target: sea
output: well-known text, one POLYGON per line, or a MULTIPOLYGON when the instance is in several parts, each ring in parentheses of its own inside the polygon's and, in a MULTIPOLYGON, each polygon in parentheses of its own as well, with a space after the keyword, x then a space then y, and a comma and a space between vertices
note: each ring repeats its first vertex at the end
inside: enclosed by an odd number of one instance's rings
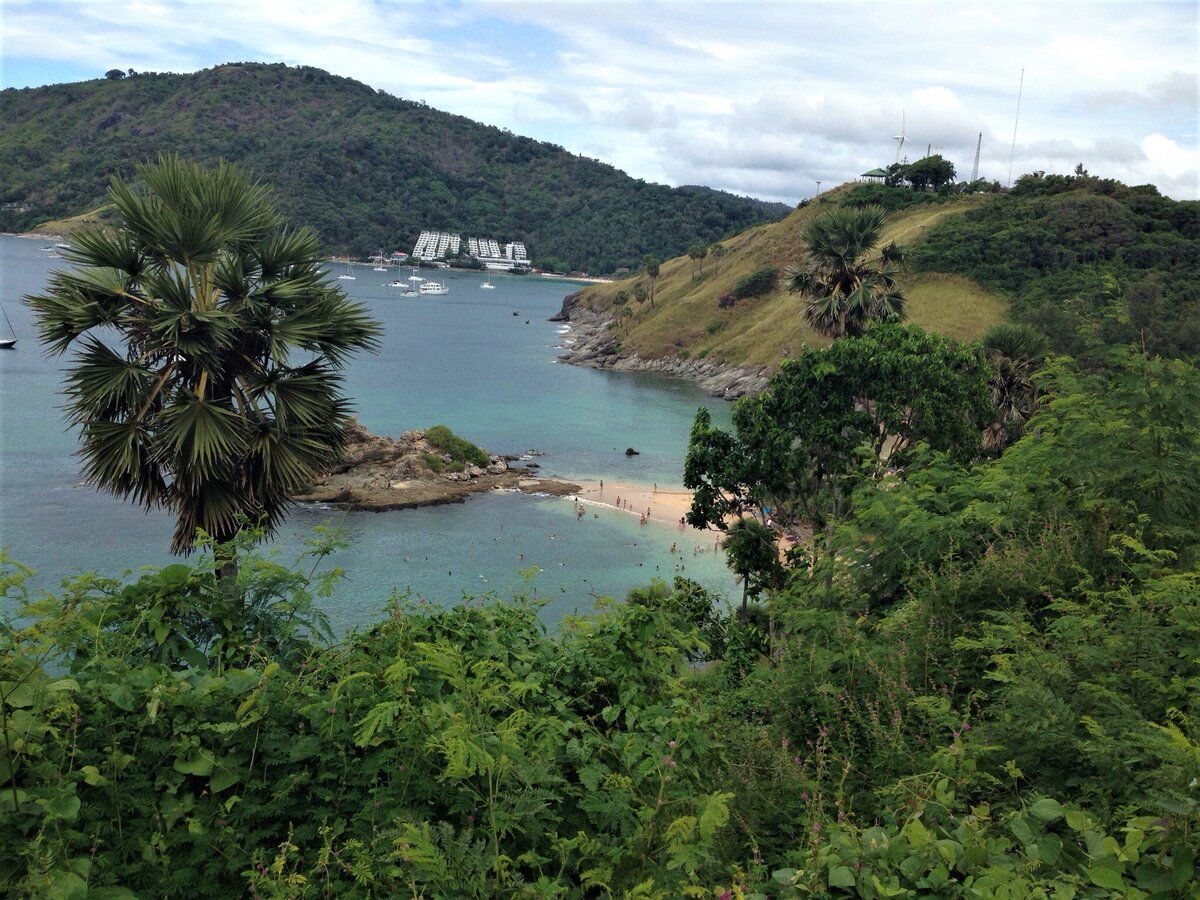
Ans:
MULTIPOLYGON (((650 374, 622 373, 563 365, 557 358, 573 340, 569 324, 548 321, 579 283, 553 278, 452 270, 420 273, 448 283, 446 296, 404 297, 386 282, 409 277, 409 269, 379 272, 366 264, 353 266, 354 279, 335 282, 371 310, 384 328, 379 353, 357 355, 347 368, 345 389, 366 429, 390 436, 440 423, 495 454, 530 454, 545 476, 669 487, 680 485, 689 429, 699 407, 708 408, 718 424, 730 422, 730 404, 708 397, 693 384, 650 374)), ((290 566, 317 525, 341 527, 351 543, 325 562, 346 572, 331 597, 320 601, 339 634, 378 621, 395 591, 444 607, 482 597, 484 601, 537 596, 545 625, 552 630, 567 616, 591 612, 601 598, 622 598, 630 588, 680 575, 694 579, 724 599, 740 595, 712 537, 592 506, 581 519, 569 499, 496 492, 472 496, 465 503, 379 513, 349 512, 300 503, 264 550, 290 566)), ((136 577, 139 567, 170 564, 171 519, 163 511, 146 511, 83 482, 76 453, 78 435, 65 424, 62 389, 69 358, 45 355, 23 296, 43 291, 52 270, 69 265, 41 240, 0 235, 0 300, 19 341, 14 351, 0 351, 0 543, 11 559, 35 570, 32 591, 56 591, 64 578, 89 571, 112 577, 136 577)), ((331 279, 346 272, 345 264, 331 264, 331 279)))

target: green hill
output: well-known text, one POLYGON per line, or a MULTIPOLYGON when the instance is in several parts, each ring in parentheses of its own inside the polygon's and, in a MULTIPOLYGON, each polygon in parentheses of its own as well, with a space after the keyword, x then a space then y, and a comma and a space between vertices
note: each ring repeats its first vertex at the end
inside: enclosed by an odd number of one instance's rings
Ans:
MULTIPOLYGON (((663 262, 655 290, 655 306, 629 299, 633 314, 618 331, 623 352, 636 353, 643 359, 674 355, 706 358, 718 363, 757 366, 772 370, 789 355, 809 346, 823 346, 829 342, 807 326, 800 315, 800 300, 782 289, 777 278, 770 292, 721 308, 720 298, 734 291, 738 283, 752 274, 774 266, 779 272, 802 258, 804 228, 813 217, 852 196, 853 187, 844 185, 800 207, 780 222, 755 227, 721 243, 724 255, 717 260, 712 252, 698 263, 684 255, 663 262)), ((935 274, 906 277, 904 286, 911 320, 933 331, 968 340, 978 338, 987 326, 1003 319, 1008 304, 1004 296, 964 278, 935 274)), ((940 220, 987 202, 990 197, 972 195, 949 203, 918 206, 889 214, 883 241, 909 242, 940 220)), ((644 272, 622 281, 587 288, 577 302, 610 313, 621 290, 632 299, 638 286, 647 284, 644 272)))
POLYGON ((929 330, 964 340, 977 340, 990 325, 1008 318, 1029 322, 1045 332, 1057 350, 1078 355, 1099 344, 1139 343, 1165 355, 1188 357, 1200 352, 1200 203, 1171 201, 1149 186, 1132 188, 1102 179, 1026 176, 1008 193, 916 194, 906 188, 848 184, 821 195, 778 222, 757 226, 721 243, 722 257, 711 252, 700 262, 683 255, 663 262, 656 284, 655 306, 635 300, 638 287, 648 287, 644 272, 614 283, 587 288, 575 302, 620 319, 615 332, 623 354, 648 359, 683 357, 773 370, 790 354, 829 343, 802 321, 800 299, 783 291, 779 274, 802 258, 804 226, 815 216, 839 203, 881 202, 890 209, 882 244, 894 240, 913 251, 903 283, 909 320, 929 330), (774 286, 762 295, 722 306, 720 300, 751 275, 774 268, 774 286), (622 291, 631 314, 624 318, 616 308, 622 291))
POLYGON ((150 74, 0 92, 0 230, 21 231, 93 210, 102 203, 110 176, 133 177, 135 164, 167 151, 207 164, 222 157, 243 165, 278 191, 281 207, 291 221, 314 225, 332 248, 365 257, 380 247, 410 249, 422 227, 525 242, 536 265, 560 271, 608 272, 637 264, 645 254, 672 257, 697 241, 709 242, 786 214, 790 208, 699 187, 671 188, 634 179, 610 166, 531 139, 395 97, 361 83, 313 68, 231 63, 193 74, 150 74))

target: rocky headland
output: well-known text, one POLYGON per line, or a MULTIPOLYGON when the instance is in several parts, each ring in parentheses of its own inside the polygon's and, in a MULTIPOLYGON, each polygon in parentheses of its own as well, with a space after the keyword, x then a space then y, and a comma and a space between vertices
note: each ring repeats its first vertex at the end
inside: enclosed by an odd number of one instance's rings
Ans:
POLYGON ((770 376, 763 369, 755 367, 723 365, 709 360, 671 357, 641 359, 637 354, 623 354, 609 326, 611 319, 605 314, 581 305, 578 301, 580 295, 576 293, 565 298, 561 309, 550 321, 570 322, 573 341, 568 351, 558 357, 560 361, 571 365, 627 371, 652 372, 695 381, 710 395, 732 401, 744 395, 758 393, 766 387, 770 376))
POLYGON ((405 432, 397 439, 371 434, 356 421, 339 465, 318 477, 308 490, 294 497, 297 501, 326 503, 340 509, 380 511, 462 502, 471 494, 500 489, 555 495, 567 495, 579 492, 579 485, 536 475, 537 464, 512 465, 522 457, 489 455, 488 465, 456 464, 451 457, 428 441, 426 432, 420 430, 405 432))

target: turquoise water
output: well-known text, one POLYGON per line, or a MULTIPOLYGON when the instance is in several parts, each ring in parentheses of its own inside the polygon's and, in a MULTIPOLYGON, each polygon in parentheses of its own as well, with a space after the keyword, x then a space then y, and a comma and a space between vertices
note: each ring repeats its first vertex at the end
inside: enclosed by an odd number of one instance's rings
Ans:
MULTIPOLYGON (((570 329, 547 320, 577 283, 489 273, 441 272, 452 291, 443 297, 405 298, 384 284, 395 275, 356 266, 356 280, 337 283, 369 306, 385 328, 381 352, 356 358, 347 371, 347 388, 367 429, 389 435, 441 423, 496 453, 541 452, 542 472, 569 478, 666 485, 679 483, 690 423, 699 405, 707 406, 718 422, 728 422, 729 408, 689 384, 651 376, 580 369, 555 362, 570 329), (486 278, 496 289, 479 289, 486 278), (630 445, 641 455, 624 456, 630 445)), ((570 501, 513 494, 485 494, 461 504, 386 513, 342 513, 303 504, 290 516, 271 547, 288 561, 315 524, 344 524, 354 544, 332 561, 349 573, 327 608, 340 629, 376 619, 393 589, 409 589, 433 603, 459 603, 464 594, 533 592, 547 600, 543 616, 550 626, 567 614, 589 610, 596 596, 617 596, 657 575, 685 574, 730 597, 737 595, 722 556, 672 525, 639 525, 636 518, 609 510, 577 520, 570 501), (528 584, 522 573, 538 569, 528 584)), ((79 482, 75 435, 63 425, 60 391, 64 361, 42 355, 30 315, 18 298, 41 290, 52 266, 63 265, 32 240, 0 236, 0 296, 20 340, 16 352, 0 352, 0 542, 13 558, 38 570, 37 585, 52 589, 65 574, 84 571, 118 574, 126 568, 167 562, 170 522, 162 512, 147 513, 79 482)))

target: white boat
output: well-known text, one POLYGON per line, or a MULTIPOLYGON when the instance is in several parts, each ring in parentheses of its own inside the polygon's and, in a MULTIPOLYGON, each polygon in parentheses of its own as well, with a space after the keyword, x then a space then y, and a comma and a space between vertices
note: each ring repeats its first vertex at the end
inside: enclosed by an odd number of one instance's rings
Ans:
POLYGON ((381 272, 387 271, 385 264, 385 259, 383 253, 383 248, 379 248, 377 255, 373 258, 377 264, 372 271, 381 272))
POLYGON ((14 350, 17 343, 17 337, 6 312, 0 304, 0 311, 3 315, 4 320, 12 337, 8 338, 0 339, 0 350, 14 350))
POLYGON ((489 282, 483 282, 480 286, 481 289, 494 289, 496 286, 489 282))
POLYGON ((352 274, 351 269, 351 263, 349 259, 347 259, 347 269, 345 273, 339 275, 338 278, 340 280, 356 280, 356 277, 352 274))
POLYGON ((423 281, 419 287, 419 294, 423 296, 428 295, 445 295, 449 293, 449 288, 446 284, 435 281, 423 281))
POLYGON ((408 282, 399 280, 393 280, 385 285, 390 288, 400 288, 400 296, 418 296, 418 292, 415 286, 409 284, 408 282))

